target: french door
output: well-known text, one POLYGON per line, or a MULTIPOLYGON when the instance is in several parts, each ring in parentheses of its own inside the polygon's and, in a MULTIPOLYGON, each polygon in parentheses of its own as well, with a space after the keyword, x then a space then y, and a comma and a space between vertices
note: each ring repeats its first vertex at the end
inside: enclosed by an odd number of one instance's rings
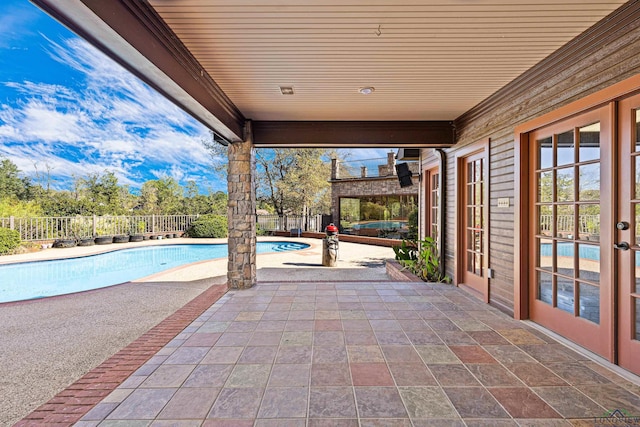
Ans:
POLYGON ((457 285, 467 287, 479 294, 485 302, 489 302, 489 294, 487 270, 488 261, 487 254, 488 242, 486 233, 488 210, 487 198, 486 194, 488 173, 486 156, 484 148, 478 151, 463 155, 458 157, 458 220, 457 280, 457 285))
POLYGON ((425 184, 425 196, 424 235, 432 238, 438 242, 440 231, 439 221, 440 215, 440 183, 439 168, 437 167, 424 170, 425 184))
POLYGON ((618 172, 619 192, 615 247, 618 264, 618 326, 618 364, 640 375, 640 94, 621 101, 618 109, 620 145, 618 153, 618 172))
POLYGON ((640 137, 640 95, 620 101, 617 110, 612 103, 529 133, 530 160, 530 196, 531 204, 529 249, 531 266, 529 270, 529 317, 559 334, 640 375, 640 137))
POLYGON ((533 232, 530 249, 534 269, 530 269, 530 315, 531 319, 601 355, 613 360, 613 248, 611 224, 613 200, 613 157, 610 107, 607 106, 532 132, 528 138, 533 152, 531 166, 532 186, 530 193, 535 200, 530 228, 533 232))

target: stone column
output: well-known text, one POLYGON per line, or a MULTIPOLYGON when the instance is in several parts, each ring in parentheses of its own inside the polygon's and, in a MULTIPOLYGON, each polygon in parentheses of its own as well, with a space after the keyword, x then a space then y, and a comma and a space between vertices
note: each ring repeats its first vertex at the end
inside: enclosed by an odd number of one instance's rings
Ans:
POLYGON ((228 151, 228 226, 229 230, 228 245, 228 288, 233 289, 243 289, 252 287, 256 282, 256 206, 255 173, 256 164, 251 127, 251 122, 247 121, 245 128, 245 141, 230 143, 228 151))

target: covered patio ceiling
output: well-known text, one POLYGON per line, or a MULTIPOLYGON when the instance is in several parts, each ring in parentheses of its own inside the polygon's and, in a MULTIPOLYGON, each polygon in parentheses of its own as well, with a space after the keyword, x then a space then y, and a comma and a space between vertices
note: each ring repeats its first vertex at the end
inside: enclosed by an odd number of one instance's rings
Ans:
MULTIPOLYGON (((289 0, 31 0, 178 104, 228 142, 243 140, 244 122, 252 119, 255 146, 424 147, 450 146, 455 142, 453 121, 508 85, 523 87, 526 73, 544 74, 538 63, 607 16, 617 20, 615 12, 625 0, 349 0, 327 0, 308 2, 289 0), (360 93, 362 88, 372 88, 369 94, 360 93)), ((576 49, 563 53, 565 60, 581 53, 576 49)), ((589 34, 585 32, 583 46, 587 45, 589 34)))

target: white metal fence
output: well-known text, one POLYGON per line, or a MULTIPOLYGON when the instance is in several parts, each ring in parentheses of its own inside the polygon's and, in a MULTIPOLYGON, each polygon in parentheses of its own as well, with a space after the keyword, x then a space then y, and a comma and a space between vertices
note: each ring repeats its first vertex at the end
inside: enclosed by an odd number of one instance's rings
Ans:
POLYGON ((322 232, 322 215, 300 216, 290 216, 286 215, 282 216, 276 215, 257 215, 257 224, 262 230, 269 231, 287 231, 295 229, 300 229, 304 231, 322 232))
MULTIPOLYGON (((100 236, 146 234, 158 234, 176 232, 185 232, 199 215, 151 215, 129 216, 97 216, 52 217, 36 217, 28 218, 8 217, 0 218, 0 227, 18 230, 22 241, 37 241, 52 240, 60 238, 71 238, 80 239, 100 236)), ((264 231, 286 231, 297 229, 304 231, 322 232, 322 215, 298 216, 257 215, 257 224, 264 231)))
POLYGON ((79 239, 99 236, 145 234, 172 232, 185 232, 194 220, 198 218, 198 215, 151 215, 129 216, 97 216, 50 217, 16 218, 17 217, 0 218, 0 227, 18 230, 23 241, 31 241, 50 240, 60 238, 74 238, 79 239))
MULTIPOLYGON (((578 232, 580 236, 595 235, 600 235, 600 215, 580 215, 578 218, 578 232)), ((575 217, 572 215, 556 215, 556 223, 557 233, 568 234, 574 233, 575 225, 575 217)), ((553 215, 539 215, 539 228, 541 233, 548 234, 553 231, 553 215)))

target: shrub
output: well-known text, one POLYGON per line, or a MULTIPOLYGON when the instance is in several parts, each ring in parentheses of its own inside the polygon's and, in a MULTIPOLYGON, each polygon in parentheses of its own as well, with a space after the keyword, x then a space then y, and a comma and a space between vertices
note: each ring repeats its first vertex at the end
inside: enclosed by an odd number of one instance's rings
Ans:
POLYGON ((256 236, 267 236, 270 234, 269 230, 264 229, 258 224, 256 224, 256 236))
POLYGON ((0 228, 0 255, 3 255, 11 253, 20 246, 21 242, 20 235, 17 230, 13 230, 6 228, 0 228))
POLYGON ((228 228, 227 217, 222 215, 203 215, 192 223, 187 233, 189 237, 199 238, 203 238, 207 237, 212 238, 223 238, 228 236, 228 228))
POLYGON ((419 277, 424 281, 429 282, 443 282, 448 283, 452 280, 448 276, 441 274, 437 246, 435 239, 427 237, 420 241, 411 241, 403 240, 401 245, 393 247, 396 260, 404 267, 419 277))

